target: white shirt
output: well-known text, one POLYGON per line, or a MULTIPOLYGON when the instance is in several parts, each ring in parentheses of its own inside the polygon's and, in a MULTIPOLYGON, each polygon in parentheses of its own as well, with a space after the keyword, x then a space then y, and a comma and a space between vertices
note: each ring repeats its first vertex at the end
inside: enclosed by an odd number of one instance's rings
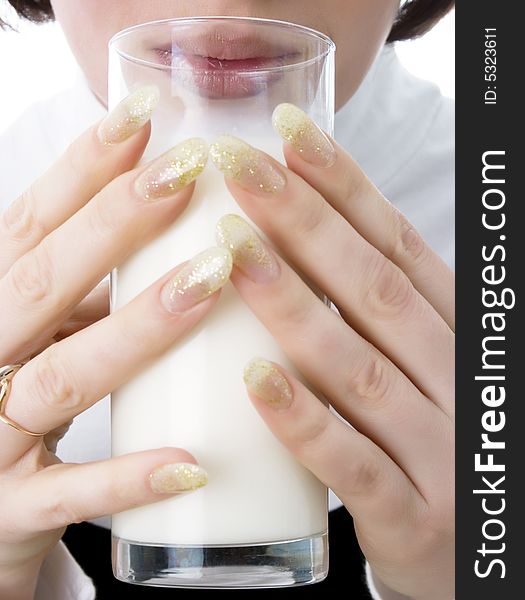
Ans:
MULTIPOLYGON (((383 49, 358 90, 336 116, 335 136, 338 142, 349 151, 384 195, 405 214, 431 246, 452 268, 454 259, 454 103, 442 96, 435 85, 412 76, 401 65, 393 48, 389 46, 383 49)), ((0 182, 0 213, 60 156, 70 142, 92 123, 104 116, 105 112, 90 91, 80 73, 73 88, 31 107, 0 137, 0 155, 2 159, 2 176, 0 182)), ((75 418, 67 436, 59 443, 57 454, 63 462, 83 462, 107 459, 111 456, 110 441, 110 409, 108 396, 75 418)), ((64 543, 60 542, 44 563, 40 573, 36 600, 92 600, 96 595, 91 581, 74 560, 64 543)), ((341 506, 339 499, 330 491, 330 510, 341 506)), ((110 517, 103 517, 90 522, 110 528, 110 517)), ((375 599, 379 597, 374 588, 367 565, 367 580, 375 599)))

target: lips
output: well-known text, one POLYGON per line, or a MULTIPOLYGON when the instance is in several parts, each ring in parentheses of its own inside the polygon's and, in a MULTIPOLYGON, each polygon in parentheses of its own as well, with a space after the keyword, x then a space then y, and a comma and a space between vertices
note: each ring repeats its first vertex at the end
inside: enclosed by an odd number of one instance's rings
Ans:
POLYGON ((269 85, 282 77, 282 73, 278 68, 290 62, 292 55, 282 42, 248 35, 230 34, 226 31, 214 32, 204 35, 181 37, 174 41, 172 46, 153 49, 159 63, 171 67, 171 75, 175 83, 191 89, 203 96, 214 99, 225 98, 241 98, 255 95, 265 90, 269 85))
POLYGON ((162 57, 172 68, 171 73, 174 83, 190 89, 202 96, 212 99, 241 98, 257 95, 267 89, 270 84, 280 79, 282 73, 271 70, 284 64, 284 57, 256 57, 240 59, 221 59, 210 56, 204 56, 185 54, 178 54, 174 55, 163 50, 162 57))

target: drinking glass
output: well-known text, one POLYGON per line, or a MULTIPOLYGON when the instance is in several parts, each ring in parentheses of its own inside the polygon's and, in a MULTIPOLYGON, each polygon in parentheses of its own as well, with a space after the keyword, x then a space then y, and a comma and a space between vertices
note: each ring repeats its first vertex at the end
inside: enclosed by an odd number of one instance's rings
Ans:
MULTIPOLYGON (((248 398, 242 375, 245 364, 256 355, 279 363, 308 385, 265 327, 256 318, 230 283, 225 286, 213 310, 188 334, 111 394, 112 456, 165 446, 182 447, 191 452, 210 475, 207 485, 195 491, 112 515, 112 561, 115 578, 140 585, 224 588, 280 587, 311 583, 325 579, 328 569, 327 514, 328 489, 272 435, 248 398)), ((272 112, 283 102, 297 104, 327 132, 333 134, 334 106, 334 43, 317 31, 289 23, 255 18, 197 17, 149 22, 116 33, 109 43, 108 109, 112 109, 124 97, 143 86, 155 86, 160 99, 151 119, 151 135, 142 162, 151 160, 187 138, 200 137, 210 144, 221 133, 238 137, 284 163, 281 139, 272 128, 272 112)), ((236 213, 246 219, 272 248, 269 239, 251 222, 229 193, 222 175, 209 161, 197 182, 190 204, 173 224, 111 272, 110 312, 120 308, 169 270, 215 243, 216 222, 225 214, 236 213)), ((324 302, 328 301, 302 273, 298 273, 324 302)))

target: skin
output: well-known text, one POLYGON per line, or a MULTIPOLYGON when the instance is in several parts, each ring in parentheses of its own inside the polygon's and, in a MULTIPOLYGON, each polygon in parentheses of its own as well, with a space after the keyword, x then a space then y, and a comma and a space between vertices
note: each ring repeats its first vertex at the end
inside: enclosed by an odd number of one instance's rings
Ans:
POLYGON ((328 4, 317 0, 301 0, 298 12, 298 1, 266 0, 179 0, 175 2, 167 0, 112 2, 110 12, 106 0, 54 0, 52 4, 56 16, 64 31, 70 46, 85 74, 96 96, 106 107, 107 60, 106 55, 107 42, 114 34, 125 27, 152 20, 178 17, 216 15, 270 18, 293 22, 316 29, 330 36, 337 44, 336 63, 337 76, 336 104, 337 108, 346 102, 358 87, 388 35, 399 6, 399 0, 329 0, 328 4))
MULTIPOLYGON (((265 156, 285 176, 285 189, 273 196, 255 193, 232 180, 226 182, 236 201, 278 249, 279 276, 271 281, 256 282, 235 267, 230 277, 240 294, 303 374, 356 429, 336 418, 300 381, 275 364, 291 385, 294 400, 286 410, 273 407, 249 390, 249 397, 269 427, 291 453, 339 496, 354 518, 359 541, 384 599, 448 600, 453 597, 454 539, 453 470, 454 275, 391 204, 386 201, 348 154, 332 140, 337 159, 329 168, 310 165, 289 146, 285 147, 286 167, 265 156), (288 265, 294 262, 335 304, 340 314, 325 307, 288 265)), ((148 204, 136 195, 131 184, 143 169, 133 169, 149 140, 149 123, 121 143, 105 147, 96 136, 97 123, 74 142, 63 157, 0 217, 0 314, 4 315, 5 340, 0 349, 0 364, 27 362, 15 375, 6 415, 31 431, 51 431, 44 437, 33 438, 0 422, 2 452, 0 462, 0 594, 15 599, 32 598, 41 563, 62 536, 67 525, 167 498, 152 491, 148 477, 154 467, 173 462, 198 462, 182 448, 161 448, 94 463, 62 464, 53 451, 73 418, 136 374, 145 362, 156 358, 211 310, 221 291, 181 313, 169 313, 160 302, 161 288, 180 267, 176 267, 120 310, 108 317, 107 287, 94 287, 111 268, 173 223, 191 200, 193 183, 167 198, 148 204), (102 251, 86 264, 84 246, 92 239, 102 251), (136 239, 137 219, 144 237, 136 239), (73 275, 60 277, 67 265, 73 275), (101 352, 112 360, 100 361, 101 352)), ((111 13, 105 1, 56 0, 53 7, 95 95, 104 103, 106 41, 119 29, 141 21, 191 14, 232 14, 295 20, 298 12, 295 2, 113 2, 111 13)), ((338 104, 352 95, 388 34, 398 3, 384 0, 330 0, 330 10, 313 0, 301 0, 301 23, 328 33, 338 44, 338 104)))

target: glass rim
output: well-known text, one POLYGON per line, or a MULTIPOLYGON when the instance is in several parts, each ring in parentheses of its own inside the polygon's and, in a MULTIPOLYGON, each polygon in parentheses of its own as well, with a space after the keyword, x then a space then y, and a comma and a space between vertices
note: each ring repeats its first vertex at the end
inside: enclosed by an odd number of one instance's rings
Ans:
POLYGON ((139 30, 151 28, 154 26, 171 23, 176 24, 212 21, 230 21, 256 23, 266 26, 274 25, 286 29, 294 29, 311 38, 315 38, 323 43, 325 47, 322 52, 311 58, 288 64, 260 69, 238 71, 243 76, 259 75, 262 73, 281 72, 286 70, 303 69, 308 66, 324 59, 336 50, 336 44, 329 36, 317 30, 291 22, 255 17, 231 16, 196 16, 194 17, 184 17, 161 19, 138 24, 126 28, 113 35, 108 42, 108 49, 115 52, 124 59, 153 69, 169 71, 193 71, 191 67, 186 68, 174 67, 170 65, 164 65, 134 56, 116 47, 116 43, 120 40, 139 30))

